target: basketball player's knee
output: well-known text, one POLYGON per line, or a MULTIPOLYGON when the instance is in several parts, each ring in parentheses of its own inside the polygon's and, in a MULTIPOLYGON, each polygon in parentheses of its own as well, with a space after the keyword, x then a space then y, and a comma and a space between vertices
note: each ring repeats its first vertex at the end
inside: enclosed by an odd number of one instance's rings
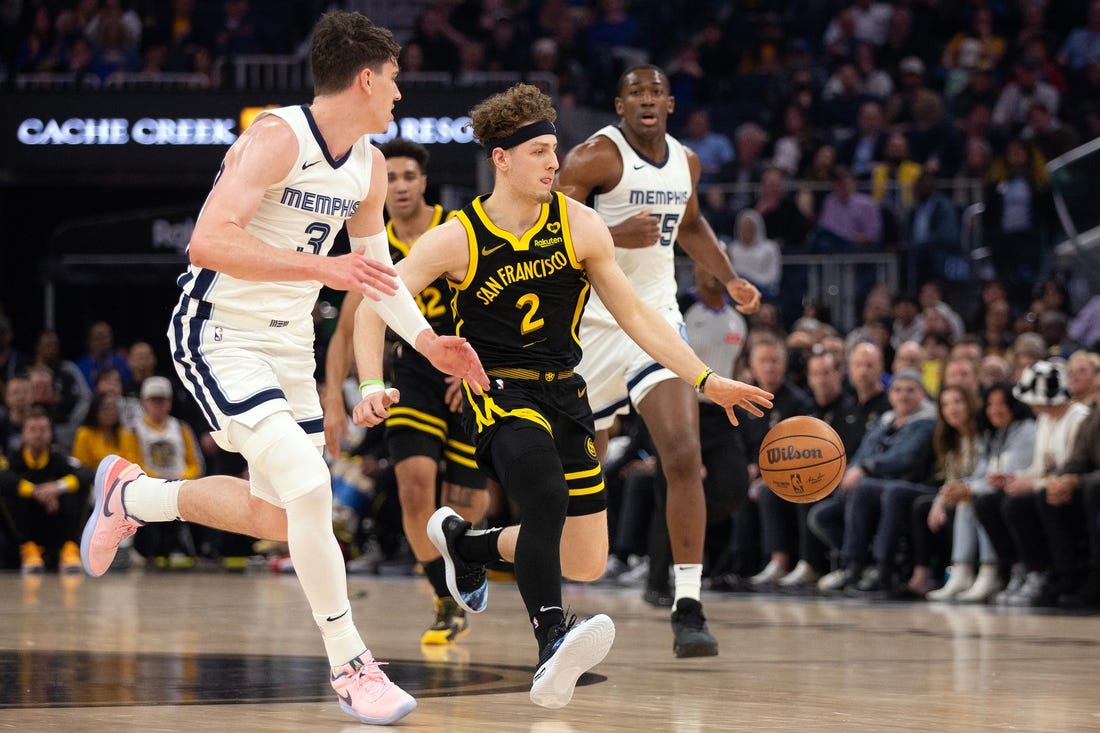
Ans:
POLYGON ((400 479, 398 483, 398 493, 402 512, 408 515, 429 515, 435 510, 435 491, 434 480, 430 482, 422 480, 408 480, 400 479))
POLYGON ((503 483, 510 496, 518 505, 525 520, 530 513, 549 518, 558 518, 564 523, 569 500, 561 460, 550 438, 541 428, 533 426, 513 430, 498 437, 494 446, 494 458, 503 483))
POLYGON ((668 480, 670 490, 675 490, 684 485, 692 485, 702 479, 702 465, 699 444, 690 440, 676 441, 672 446, 662 448, 659 452, 663 472, 668 480))
POLYGON ((553 451, 534 451, 525 455, 523 459, 526 469, 522 471, 523 477, 512 485, 516 488, 509 487, 510 493, 520 507, 521 515, 526 517, 530 512, 537 512, 549 518, 559 518, 564 523, 569 501, 568 491, 564 483, 560 462, 553 451))
POLYGON ((561 561, 563 575, 570 580, 582 582, 591 582, 599 579, 605 571, 608 554, 605 548, 603 552, 596 550, 579 553, 563 551, 561 561))
POLYGON ((328 467, 318 449, 287 412, 279 412, 265 418, 251 429, 234 423, 230 428, 237 434, 232 437, 249 463, 250 469, 264 475, 281 501, 287 502, 319 488, 330 491, 330 477, 328 467))

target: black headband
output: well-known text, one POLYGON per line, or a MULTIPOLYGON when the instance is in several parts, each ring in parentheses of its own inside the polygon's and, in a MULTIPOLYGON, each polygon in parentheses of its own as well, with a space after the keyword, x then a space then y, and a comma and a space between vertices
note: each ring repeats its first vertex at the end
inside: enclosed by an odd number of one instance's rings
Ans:
POLYGON ((541 135, 550 134, 556 135, 556 128, 550 120, 544 119, 521 127, 509 135, 498 139, 490 139, 482 141, 487 157, 492 157, 492 151, 498 147, 505 149, 509 149, 541 135))

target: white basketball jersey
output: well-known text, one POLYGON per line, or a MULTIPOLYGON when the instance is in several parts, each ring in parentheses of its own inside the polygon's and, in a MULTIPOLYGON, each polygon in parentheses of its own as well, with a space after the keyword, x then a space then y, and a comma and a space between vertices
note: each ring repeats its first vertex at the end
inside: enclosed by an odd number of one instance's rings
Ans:
MULTIPOLYGON (((371 147, 367 137, 360 139, 342 159, 331 159, 307 105, 270 109, 257 116, 275 115, 289 124, 298 139, 298 156, 286 178, 268 188, 253 218, 245 227, 246 231, 275 249, 294 250, 326 256, 346 219, 353 215, 368 191, 372 166, 371 147)), ((316 281, 267 282, 242 280, 215 271, 192 266, 177 280, 185 295, 213 304, 214 308, 271 319, 273 323, 299 323, 304 319, 312 322, 311 313, 322 282, 316 281)))
MULTIPOLYGON (((610 227, 646 210, 659 220, 660 238, 654 246, 638 249, 615 248, 616 260, 642 300, 658 309, 677 309, 673 245, 692 189, 691 176, 684 147, 666 133, 667 154, 665 161, 653 161, 643 156, 628 143, 617 126, 609 125, 596 132, 592 137, 605 136, 615 144, 622 160, 622 176, 618 184, 608 192, 595 194, 592 206, 610 227)), ((594 290, 584 313, 584 322, 597 322, 609 325, 615 322, 594 290)))
MULTIPOLYGON (((152 477, 166 479, 177 479, 182 477, 187 467, 186 457, 187 445, 184 436, 184 431, 190 431, 189 427, 174 417, 169 417, 164 428, 157 428, 144 418, 138 421, 135 428, 142 455, 142 468, 152 477)), ((196 444, 192 436, 192 445, 196 444)))

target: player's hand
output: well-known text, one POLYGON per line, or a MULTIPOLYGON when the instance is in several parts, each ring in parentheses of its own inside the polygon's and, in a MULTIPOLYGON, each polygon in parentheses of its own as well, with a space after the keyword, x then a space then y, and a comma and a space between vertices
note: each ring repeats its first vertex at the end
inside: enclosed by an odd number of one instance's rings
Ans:
POLYGON ((354 424, 360 427, 372 427, 381 423, 390 415, 388 408, 392 405, 398 403, 400 399, 400 391, 394 388, 387 388, 378 390, 369 394, 358 403, 353 410, 352 417, 354 424))
POLYGON ((773 406, 772 400, 773 394, 757 386, 711 374, 704 384, 704 395, 716 403, 726 408, 726 413, 733 425, 739 425, 734 408, 740 407, 753 416, 761 418, 764 414, 764 410, 773 406))
POLYGON ((324 258, 326 269, 322 282, 333 289, 359 292, 374 301, 379 301, 382 295, 394 295, 398 287, 397 273, 391 263, 378 261, 365 256, 365 247, 345 255, 332 258, 324 258))
POLYGON ((1033 493, 1035 490, 1035 486, 1031 479, 1017 477, 1010 480, 1004 487, 1005 494, 1012 496, 1033 493))
POLYGON ((743 314, 747 315, 755 313, 759 308, 762 296, 756 286, 746 279, 739 277, 730 281, 727 285, 727 291, 736 304, 736 309, 743 314))
POLYGON ((445 378, 446 388, 444 397, 445 403, 450 411, 456 413, 462 412, 463 402, 463 381, 457 377, 446 374, 445 378))
POLYGON ((626 249, 638 249, 652 246, 658 243, 661 235, 658 216, 652 215, 652 210, 648 209, 610 228, 616 246, 626 249))
POLYGON ((490 383, 478 356, 466 340, 455 336, 438 336, 427 328, 416 337, 415 348, 429 360, 436 369, 443 373, 457 377, 465 381, 479 395, 489 388, 490 383))
POLYGON ((326 449, 331 456, 336 457, 340 456, 341 450, 341 442, 349 438, 348 427, 348 418, 342 402, 338 405, 326 405, 323 410, 323 423, 326 449))

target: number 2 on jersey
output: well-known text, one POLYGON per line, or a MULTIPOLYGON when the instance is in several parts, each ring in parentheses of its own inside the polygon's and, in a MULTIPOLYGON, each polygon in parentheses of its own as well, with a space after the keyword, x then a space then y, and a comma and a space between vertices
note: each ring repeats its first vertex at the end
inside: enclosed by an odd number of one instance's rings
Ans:
POLYGON ((540 304, 538 296, 533 293, 526 293, 517 299, 515 308, 522 310, 526 310, 522 321, 520 330, 523 335, 529 334, 542 328, 545 324, 544 319, 535 316, 540 304))

